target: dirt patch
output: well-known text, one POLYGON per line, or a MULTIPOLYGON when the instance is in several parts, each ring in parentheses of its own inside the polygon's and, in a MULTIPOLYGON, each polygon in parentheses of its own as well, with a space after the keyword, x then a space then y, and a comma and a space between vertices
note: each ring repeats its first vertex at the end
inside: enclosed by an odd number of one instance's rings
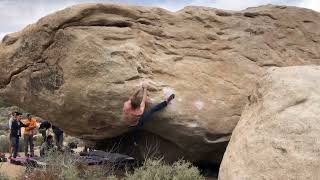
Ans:
POLYGON ((11 178, 13 179, 18 177, 22 177, 21 176, 24 172, 25 171, 25 167, 24 166, 20 166, 12 164, 9 161, 7 162, 0 163, 0 172, 6 175, 11 179, 11 178))

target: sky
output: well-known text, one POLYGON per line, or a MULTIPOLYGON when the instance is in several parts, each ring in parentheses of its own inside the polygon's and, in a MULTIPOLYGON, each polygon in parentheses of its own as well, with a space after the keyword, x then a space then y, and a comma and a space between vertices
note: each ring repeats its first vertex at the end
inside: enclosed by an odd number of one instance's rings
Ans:
POLYGON ((6 34, 20 30, 27 25, 35 22, 42 17, 46 15, 55 11, 63 9, 69 6, 81 3, 117 3, 137 5, 151 6, 155 6, 164 8, 171 11, 176 11, 182 9, 183 7, 192 5, 199 6, 205 6, 229 10, 242 10, 246 8, 256 6, 268 4, 286 5, 302 7, 312 9, 320 12, 320 0, 0 0, 0 40, 6 34))

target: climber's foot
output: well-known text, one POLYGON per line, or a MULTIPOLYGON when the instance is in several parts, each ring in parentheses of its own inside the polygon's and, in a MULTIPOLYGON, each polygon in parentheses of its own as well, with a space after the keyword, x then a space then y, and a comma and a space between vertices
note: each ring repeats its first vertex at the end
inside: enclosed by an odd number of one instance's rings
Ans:
POLYGON ((137 147, 138 145, 138 143, 134 141, 134 146, 137 147))
POLYGON ((171 94, 167 99, 167 103, 169 103, 175 98, 175 94, 171 94))

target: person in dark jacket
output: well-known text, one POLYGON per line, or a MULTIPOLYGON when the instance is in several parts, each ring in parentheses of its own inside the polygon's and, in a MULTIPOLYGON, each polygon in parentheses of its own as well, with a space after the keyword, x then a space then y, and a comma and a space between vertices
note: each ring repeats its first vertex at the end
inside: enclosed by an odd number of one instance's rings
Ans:
POLYGON ((19 139, 21 136, 21 127, 27 127, 27 125, 26 125, 21 122, 22 116, 22 114, 18 112, 17 111, 16 116, 13 120, 11 126, 10 138, 10 142, 12 146, 13 152, 13 158, 16 158, 18 153, 19 147, 19 139))
POLYGON ((50 122, 46 121, 45 121, 41 122, 41 123, 39 127, 39 131, 41 134, 43 138, 43 143, 46 142, 47 134, 47 130, 52 126, 50 122))
POLYGON ((63 144, 63 133, 64 133, 61 129, 56 126, 52 125, 52 129, 55 136, 56 145, 58 149, 58 150, 62 150, 63 144))

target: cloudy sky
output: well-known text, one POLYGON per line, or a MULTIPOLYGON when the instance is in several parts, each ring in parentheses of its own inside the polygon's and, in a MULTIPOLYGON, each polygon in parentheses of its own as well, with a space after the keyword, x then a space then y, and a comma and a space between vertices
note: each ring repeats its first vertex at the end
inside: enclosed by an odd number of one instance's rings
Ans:
POLYGON ((12 32, 18 31, 27 25, 35 22, 40 18, 44 16, 49 13, 59 10, 71 5, 82 3, 95 2, 114 3, 131 4, 135 5, 156 6, 161 7, 167 9, 171 11, 176 11, 188 5, 207 6, 223 9, 234 10, 240 10, 244 9, 248 7, 257 6, 267 4, 292 5, 317 10, 315 11, 320 11, 320 0, 0 0, 0 40, 6 34, 12 32))

